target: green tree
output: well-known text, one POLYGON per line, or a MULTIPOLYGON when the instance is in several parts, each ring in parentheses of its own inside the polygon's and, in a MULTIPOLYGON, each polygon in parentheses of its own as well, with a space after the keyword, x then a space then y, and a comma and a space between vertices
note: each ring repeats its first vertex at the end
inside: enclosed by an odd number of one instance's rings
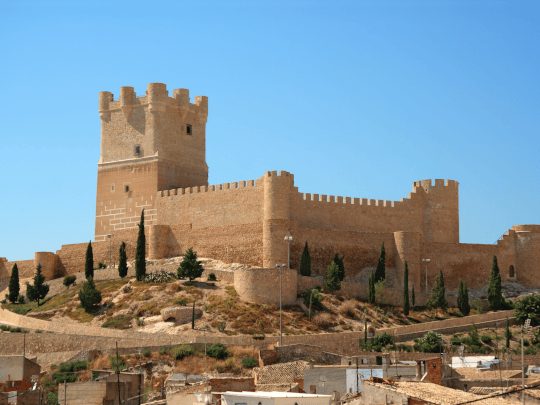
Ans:
POLYGON ((370 274, 368 281, 368 301, 370 304, 374 304, 375 302, 375 285, 374 276, 373 270, 370 274))
POLYGON ((515 316, 520 322, 522 325, 528 317, 530 318, 533 325, 537 325, 537 322, 540 317, 540 295, 535 293, 524 297, 516 302, 514 310, 515 316))
POLYGON ((431 293, 427 302, 427 306, 430 308, 439 308, 445 311, 448 307, 448 303, 445 296, 445 290, 443 274, 441 269, 440 275, 436 277, 435 285, 431 293))
POLYGON ((467 285, 460 280, 459 285, 457 302, 459 310, 464 316, 468 316, 470 312, 470 307, 468 295, 468 290, 467 285))
POLYGON ((41 266, 42 265, 38 264, 36 273, 34 277, 34 285, 27 283, 26 297, 31 301, 36 301, 39 307, 39 301, 45 298, 49 291, 49 285, 44 284, 45 278, 41 272, 41 266))
POLYGON ((79 292, 78 296, 81 303, 81 307, 87 312, 93 309, 96 305, 100 303, 102 299, 101 292, 95 288, 95 284, 91 276, 83 285, 82 289, 79 292))
POLYGON ((487 298, 489 306, 492 310, 498 310, 502 309, 505 302, 505 300, 502 294, 502 290, 501 277, 497 261, 497 257, 495 255, 493 256, 492 267, 489 282, 487 293, 487 298))
POLYGON ((135 267, 136 273, 136 277, 138 281, 142 281, 146 274, 146 255, 145 246, 146 248, 144 225, 144 208, 141 214, 141 219, 140 219, 138 236, 136 250, 135 267))
POLYGON ((191 281, 196 278, 201 277, 204 269, 200 261, 197 260, 197 253, 193 251, 190 247, 185 253, 182 261, 179 268, 177 270, 177 274, 179 278, 187 278, 191 281))
POLYGON ((336 252, 333 262, 337 264, 339 269, 339 277, 340 281, 343 281, 345 276, 345 271, 343 259, 344 259, 344 257, 343 255, 340 259, 339 257, 337 253, 336 252))
POLYGON ((415 306, 415 291, 414 286, 413 284, 411 296, 411 302, 414 309, 415 306))
POLYGON ((469 330, 468 334, 471 339, 472 343, 472 345, 479 346, 481 346, 482 345, 478 331, 478 330, 475 324, 473 323, 469 330))
POLYGON ((12 268, 12 270, 11 275, 9 283, 9 290, 8 299, 13 303, 17 301, 18 299, 19 294, 20 290, 19 275, 18 268, 16 262, 12 268))
POLYGON ((87 247, 85 261, 85 276, 87 279, 94 276, 94 269, 93 252, 92 248, 91 241, 90 241, 87 247))
POLYGON ((300 275, 305 276, 311 276, 311 258, 309 250, 307 240, 301 257, 300 268, 300 275))
POLYGON ((385 256, 386 258, 384 243, 383 241, 381 248, 377 266, 375 271, 375 275, 374 282, 376 283, 381 280, 385 279, 385 256))
POLYGON ((330 290, 335 291, 340 290, 341 288, 340 272, 338 264, 333 261, 327 269, 327 273, 324 279, 325 287, 330 290))
POLYGON ((405 261, 404 268, 403 292, 403 312, 405 316, 409 315, 409 300, 408 279, 408 266, 407 261, 405 261))
POLYGON ((443 342, 442 335, 438 333, 433 331, 429 331, 421 338, 414 339, 415 344, 416 348, 419 352, 428 353, 438 353, 442 351, 442 346, 443 342))
POLYGON ((508 350, 510 347, 510 340, 512 336, 511 331, 510 333, 509 320, 510 319, 506 318, 506 326, 504 334, 506 342, 505 348, 506 347, 508 350))
POLYGON ((126 247, 125 242, 122 242, 122 243, 119 250, 119 259, 118 272, 120 277, 122 278, 126 276, 128 272, 127 264, 127 260, 126 247))

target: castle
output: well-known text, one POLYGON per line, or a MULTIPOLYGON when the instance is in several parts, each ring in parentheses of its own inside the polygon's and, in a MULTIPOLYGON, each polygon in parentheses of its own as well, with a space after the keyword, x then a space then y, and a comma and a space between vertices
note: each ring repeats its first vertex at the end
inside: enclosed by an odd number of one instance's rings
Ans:
MULTIPOLYGON (((497 256, 503 282, 517 281, 526 286, 540 287, 537 267, 540 262, 540 225, 515 225, 495 245, 459 243, 459 217, 458 182, 451 180, 413 181, 411 193, 399 202, 301 193, 295 185, 293 174, 270 170, 257 179, 208 186, 208 170, 205 153, 208 98, 200 95, 191 104, 188 89, 174 89, 171 98, 164 84, 150 83, 145 96, 137 97, 132 87, 122 87, 117 101, 109 91, 99 93, 99 113, 101 121, 101 155, 98 166, 94 252, 95 261, 108 262, 110 242, 106 235, 112 235, 112 260, 118 262, 118 249, 122 240, 127 243, 128 257, 133 258, 141 212, 145 210, 147 258, 158 259, 180 255, 191 246, 201 257, 210 257, 229 262, 238 262, 269 269, 280 263, 287 263, 288 246, 283 237, 291 234, 290 251, 291 269, 298 269, 305 241, 309 244, 314 275, 323 275, 336 252, 343 255, 348 282, 364 284, 367 274, 376 266, 381 245, 385 244, 387 273, 394 279, 394 287, 401 290, 404 262, 408 263, 410 288, 414 285, 419 301, 425 299, 426 282, 430 291, 439 272, 443 271, 447 289, 455 290, 461 278, 471 288, 481 288, 489 278, 493 254, 497 256), (425 265, 422 259, 430 259, 430 264, 425 265)), ((63 246, 57 253, 37 252, 33 260, 18 262, 22 278, 32 274, 40 262, 48 279, 83 270, 86 243, 63 246)), ((0 279, 5 278, 14 263, 0 258, 0 279)))

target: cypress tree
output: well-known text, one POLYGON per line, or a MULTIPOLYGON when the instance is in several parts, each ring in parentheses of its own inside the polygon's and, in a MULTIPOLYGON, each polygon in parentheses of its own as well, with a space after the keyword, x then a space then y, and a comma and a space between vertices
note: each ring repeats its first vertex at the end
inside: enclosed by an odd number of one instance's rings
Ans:
POLYGON ((375 272, 374 280, 374 284, 375 284, 379 281, 385 279, 385 257, 386 257, 385 253, 384 240, 381 247, 381 248, 377 266, 375 272))
POLYGON ((330 290, 336 291, 341 289, 341 283, 339 271, 339 266, 333 261, 327 269, 327 273, 324 279, 325 287, 330 290))
POLYGON ((374 304, 375 302, 375 284, 374 277, 375 277, 373 272, 371 272, 368 282, 368 299, 369 303, 374 304))
POLYGON ((20 290, 19 275, 17 264, 15 263, 12 269, 11 275, 9 283, 9 291, 8 298, 13 304, 17 301, 19 294, 20 290))
POLYGON ((492 310, 497 310, 502 309, 504 300, 502 294, 501 277, 497 262, 497 258, 494 254, 493 258, 492 267, 489 282, 487 293, 487 298, 489 306, 492 310))
POLYGON ((340 259, 339 257, 337 253, 336 252, 333 262, 337 264, 339 271, 339 277, 340 281, 343 281, 345 276, 345 270, 343 261, 344 257, 343 255, 340 259))
POLYGON ((307 240, 301 257, 300 270, 300 275, 305 276, 311 276, 311 257, 309 252, 308 245, 307 240))
POLYGON ((41 273, 41 266, 42 265, 38 264, 36 273, 34 278, 34 282, 33 286, 28 283, 27 284, 26 297, 31 301, 36 301, 39 307, 39 301, 44 298, 45 298, 49 290, 49 285, 44 284, 45 278, 41 273))
POLYGON ((415 307, 415 293, 414 284, 412 288, 411 301, 413 308, 415 307))
POLYGON ((90 241, 87 247, 86 253, 85 264, 85 276, 87 279, 94 276, 94 269, 93 252, 92 248, 91 241, 90 241))
POLYGON ((457 304, 458 302, 458 307, 461 313, 465 316, 469 315, 470 311, 470 306, 468 296, 468 290, 467 285, 460 280, 459 286, 457 304))
POLYGON ((504 334, 505 335, 506 343, 506 348, 508 349, 510 346, 510 340, 512 335, 509 328, 509 320, 507 317, 506 322, 506 326, 504 334))
POLYGON ((146 272, 145 244, 144 219, 144 208, 141 214, 141 219, 139 225, 139 229, 136 250, 135 268, 136 272, 136 277, 138 281, 142 281, 144 279, 146 272))
POLYGON ((125 248, 126 247, 125 242, 122 242, 122 243, 119 250, 119 259, 118 272, 120 277, 122 278, 126 276, 128 271, 127 264, 127 256, 125 248))
POLYGON ((195 323, 195 302, 193 302, 192 317, 192 329, 194 329, 195 323))
POLYGON ((409 300, 408 279, 408 266, 407 261, 405 261, 403 287, 403 311, 404 315, 408 316, 409 314, 409 300))

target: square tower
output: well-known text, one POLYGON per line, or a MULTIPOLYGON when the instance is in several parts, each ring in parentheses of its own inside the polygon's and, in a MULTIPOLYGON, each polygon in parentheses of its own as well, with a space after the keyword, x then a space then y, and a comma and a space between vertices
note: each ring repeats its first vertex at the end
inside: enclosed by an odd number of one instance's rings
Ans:
POLYGON ((173 89, 173 97, 169 97, 165 84, 150 83, 144 97, 136 97, 133 87, 121 87, 119 99, 115 101, 111 92, 100 92, 99 97, 99 112, 101 120, 101 154, 98 166, 95 241, 104 240, 106 235, 118 230, 136 228, 142 209, 145 209, 145 224, 155 224, 156 215, 154 205, 157 191, 208 185, 208 167, 206 163, 205 143, 205 133, 208 111, 208 98, 204 96, 196 97, 194 104, 190 103, 188 89, 173 89))

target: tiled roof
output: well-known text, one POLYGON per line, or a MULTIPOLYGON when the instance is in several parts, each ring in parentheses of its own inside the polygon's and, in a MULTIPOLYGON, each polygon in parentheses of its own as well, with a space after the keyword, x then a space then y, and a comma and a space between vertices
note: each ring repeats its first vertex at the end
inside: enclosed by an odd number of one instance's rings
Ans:
POLYGON ((293 362, 275 364, 263 367, 257 367, 253 369, 253 371, 257 384, 287 384, 291 383, 296 379, 303 379, 303 371, 311 367, 309 362, 305 361, 297 361, 293 362))
MULTIPOLYGON (((479 399, 479 396, 472 393, 454 389, 431 383, 413 382, 396 382, 392 384, 381 383, 377 383, 370 381, 365 381, 363 383, 404 394, 433 404, 442 405, 455 405, 470 401, 475 401, 479 399)), ((488 395, 481 401, 481 405, 515 405, 515 402, 499 397, 490 398, 488 395)))
POLYGON ((468 392, 478 395, 486 395, 496 393, 503 390, 507 388, 503 387, 473 387, 468 390, 468 392))
POLYGON ((470 380, 497 380, 501 379, 504 380, 512 378, 521 376, 521 370, 484 370, 486 371, 479 370, 475 367, 464 367, 460 368, 454 368, 452 371, 460 375, 465 379, 470 380))

